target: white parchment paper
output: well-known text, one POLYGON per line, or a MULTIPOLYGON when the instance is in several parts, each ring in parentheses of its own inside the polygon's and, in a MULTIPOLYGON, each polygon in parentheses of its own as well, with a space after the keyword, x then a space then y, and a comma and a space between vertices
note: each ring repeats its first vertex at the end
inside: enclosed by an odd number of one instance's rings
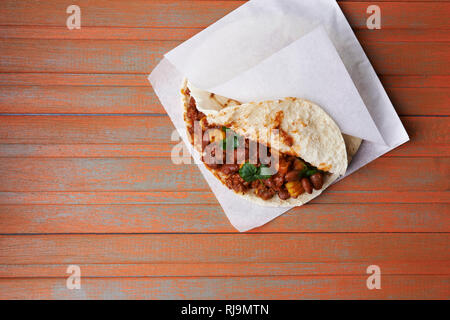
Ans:
MULTIPOLYGON (((343 132, 366 139, 347 170, 348 175, 376 158, 408 140, 408 136, 376 74, 337 4, 334 0, 253 0, 242 6, 170 52, 153 71, 149 79, 155 91, 182 138, 188 144, 179 90, 184 76, 200 88, 244 102, 278 97, 293 96, 306 98, 319 104, 333 117, 343 132)), ((257 206, 242 199, 221 184, 200 162, 199 167, 230 221, 241 232, 263 225, 289 209, 257 206)))

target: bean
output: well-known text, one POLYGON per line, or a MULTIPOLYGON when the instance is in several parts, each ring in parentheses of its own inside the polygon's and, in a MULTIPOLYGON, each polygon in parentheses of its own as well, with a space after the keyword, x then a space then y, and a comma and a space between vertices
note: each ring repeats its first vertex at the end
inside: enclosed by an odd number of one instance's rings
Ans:
POLYGON ((239 193, 244 193, 247 189, 248 185, 246 185, 244 180, 240 177, 238 173, 235 173, 231 175, 226 179, 226 185, 231 189, 239 193))
POLYGON ((221 171, 225 174, 227 175, 239 171, 239 165, 235 164, 226 164, 222 166, 221 171))
POLYGON ((286 200, 290 198, 290 194, 289 193, 286 189, 281 189, 278 193, 279 198, 283 200, 286 200))
POLYGON ((307 178, 303 178, 301 181, 301 183, 303 187, 308 194, 311 194, 312 192, 312 186, 310 180, 307 178))
POLYGON ((265 184, 263 185, 265 185, 270 188, 272 188, 274 185, 274 181, 272 177, 268 178, 261 181, 265 184))
POLYGON ((255 180, 250 183, 250 187, 253 189, 257 189, 261 183, 261 180, 255 180))
POLYGON ((319 172, 316 173, 310 176, 310 179, 313 185, 314 189, 319 190, 322 188, 323 184, 323 177, 321 173, 319 172))
POLYGON ((273 178, 274 182, 276 187, 280 188, 284 183, 285 178, 284 177, 284 176, 279 174, 278 172, 273 178))
POLYGON ((301 171, 302 170, 306 167, 305 166, 304 162, 296 158, 294 161, 294 169, 301 171))
POLYGON ((268 191, 264 191, 259 194, 262 199, 264 200, 268 200, 272 198, 274 194, 272 193, 274 192, 268 191))
POLYGON ((210 163, 212 164, 205 163, 206 165, 207 166, 212 169, 216 169, 220 168, 221 164, 210 163))
POLYGON ((296 181, 300 180, 300 171, 298 170, 295 170, 288 172, 285 177, 286 180, 290 182, 291 181, 296 181))
POLYGON ((261 198, 265 200, 271 199, 273 197, 275 193, 276 192, 271 189, 265 188, 261 188, 257 189, 257 195, 261 198))

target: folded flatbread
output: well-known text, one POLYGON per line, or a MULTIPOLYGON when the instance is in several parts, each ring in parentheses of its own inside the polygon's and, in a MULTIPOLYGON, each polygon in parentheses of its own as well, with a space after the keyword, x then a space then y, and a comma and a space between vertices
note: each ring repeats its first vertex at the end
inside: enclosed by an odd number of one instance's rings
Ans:
POLYGON ((185 80, 181 89, 185 120, 190 141, 202 155, 207 168, 225 185, 247 200, 266 206, 296 206, 304 204, 317 196, 341 175, 345 174, 348 164, 360 145, 361 139, 349 136, 342 135, 336 123, 321 107, 307 100, 289 97, 277 100, 246 103, 242 104, 237 101, 198 89, 185 80), (209 157, 205 157, 205 152, 209 155, 223 154, 222 161, 211 161, 209 157), (264 146, 267 150, 268 158, 263 161, 260 153, 264 146), (227 157, 231 152, 234 156, 229 162, 227 157), (254 142, 259 146, 252 149, 254 142), (195 139, 198 132, 200 139, 195 139))

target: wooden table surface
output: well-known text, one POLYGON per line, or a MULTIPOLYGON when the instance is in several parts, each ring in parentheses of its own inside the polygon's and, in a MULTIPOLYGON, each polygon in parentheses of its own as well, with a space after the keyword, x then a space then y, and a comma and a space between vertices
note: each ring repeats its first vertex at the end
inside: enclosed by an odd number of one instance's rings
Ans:
POLYGON ((170 160, 172 124, 146 79, 164 53, 244 3, 244 1, 76 0, 81 9, 81 30, 68 30, 66 9, 73 1, 28 1, 1 0, 0 8, 0 298, 52 299, 217 298, 290 299, 355 298, 450 299, 449 122, 450 106, 450 1, 338 1, 381 79, 411 138, 410 142, 383 156, 331 188, 323 195, 306 206, 294 209, 260 228, 241 235, 231 226, 195 165, 174 165, 170 160), (371 4, 380 5, 382 17, 382 30, 366 30, 366 8, 371 4), (66 289, 67 267, 73 263, 81 268, 81 290, 66 289), (373 264, 381 267, 381 290, 368 290, 366 268, 373 264))

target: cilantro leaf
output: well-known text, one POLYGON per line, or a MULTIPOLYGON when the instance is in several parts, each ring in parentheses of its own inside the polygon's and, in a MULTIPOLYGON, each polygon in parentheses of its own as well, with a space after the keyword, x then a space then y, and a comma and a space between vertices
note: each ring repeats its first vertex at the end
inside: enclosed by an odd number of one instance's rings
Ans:
POLYGON ((305 176, 309 177, 318 172, 319 171, 315 168, 312 168, 310 169, 305 172, 305 176))
POLYGON ((239 174, 245 181, 250 182, 260 179, 266 179, 270 178, 273 174, 270 168, 265 165, 258 167, 248 162, 247 162, 239 169, 239 174))

